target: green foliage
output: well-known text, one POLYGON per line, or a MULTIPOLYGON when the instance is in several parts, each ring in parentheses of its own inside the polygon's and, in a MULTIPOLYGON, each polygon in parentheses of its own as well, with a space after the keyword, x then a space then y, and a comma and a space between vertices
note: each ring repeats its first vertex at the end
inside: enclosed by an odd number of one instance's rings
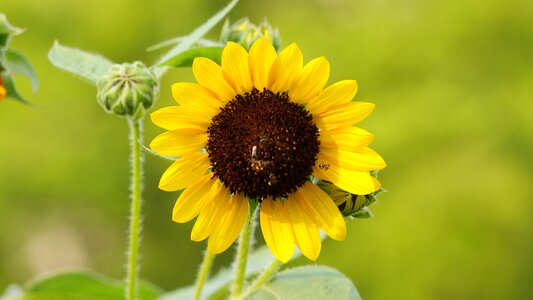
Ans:
POLYGON ((1 13, 0 14, 0 49, 9 47, 9 44, 12 36, 23 32, 23 30, 14 26, 9 23, 5 14, 1 13))
POLYGON ((246 298, 246 299, 251 300, 303 299, 310 300, 337 299, 348 300, 357 300, 361 299, 357 290, 349 278, 338 271, 329 267, 319 266, 305 266, 286 270, 279 273, 271 279, 268 283, 246 298))
POLYGON ((162 65, 173 67, 191 67, 193 62, 196 57, 205 57, 210 59, 220 64, 223 47, 202 47, 200 48, 194 48, 184 51, 165 61, 162 65))
MULTIPOLYGON (((205 299, 213 300, 218 299, 222 295, 226 295, 230 283, 233 277, 233 267, 227 267, 220 270, 216 275, 212 277, 204 284, 203 295, 205 299)), ((249 277, 260 272, 260 271, 274 259, 269 249, 265 246, 261 246, 250 254, 246 268, 246 276, 249 277)), ((194 286, 190 286, 181 288, 163 295, 159 300, 188 300, 193 298, 194 290, 194 286)))
POLYGON ((86 52, 79 49, 69 47, 61 45, 56 41, 50 50, 48 56, 53 65, 63 70, 71 73, 80 77, 93 85, 97 84, 98 79, 102 77, 113 63, 109 60, 100 55, 86 52))
POLYGON ((9 98, 13 99, 25 104, 30 105, 31 103, 22 96, 18 91, 13 80, 12 76, 10 75, 6 72, 2 77, 3 81, 3 84, 7 91, 7 94, 9 98))
POLYGON ((178 55, 182 52, 189 49, 194 44, 199 40, 210 30, 224 18, 233 8, 238 2, 238 0, 232 0, 231 2, 200 26, 195 29, 192 33, 187 36, 178 44, 167 52, 159 61, 158 65, 166 65, 168 61, 178 55))
MULTIPOLYGON (((41 278, 32 283, 23 289, 23 293, 18 296, 14 296, 5 300, 93 300, 97 299, 108 300, 124 300, 124 285, 122 282, 107 278, 103 276, 87 272, 71 272, 69 273, 62 273, 41 278)), ((160 289, 152 285, 145 282, 141 282, 138 292, 139 300, 156 300, 161 293, 160 289)))
POLYGON ((29 79, 31 82, 34 92, 38 89, 38 84, 37 75, 31 63, 23 54, 16 50, 12 49, 6 49, 4 56, 4 66, 9 74, 19 74, 29 79))

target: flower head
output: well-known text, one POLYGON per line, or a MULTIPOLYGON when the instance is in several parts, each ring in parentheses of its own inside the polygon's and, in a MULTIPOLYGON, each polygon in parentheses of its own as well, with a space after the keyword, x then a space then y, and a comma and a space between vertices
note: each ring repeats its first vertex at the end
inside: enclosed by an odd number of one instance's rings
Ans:
POLYGON ((370 103, 352 102, 357 90, 357 83, 351 80, 341 81, 324 88, 329 76, 329 62, 323 57, 313 59, 304 66, 302 53, 295 43, 278 53, 267 39, 261 38, 252 45, 249 52, 237 43, 228 42, 223 51, 221 66, 206 58, 196 58, 192 69, 198 83, 177 83, 172 86, 173 95, 179 105, 163 108, 151 114, 152 122, 168 131, 156 137, 149 146, 161 155, 181 156, 162 176, 159 187, 167 191, 183 190, 173 210, 173 220, 182 223, 198 217, 192 230, 191 239, 197 242, 208 238, 208 252, 218 253, 227 249, 235 240, 243 227, 248 211, 248 199, 260 202, 260 225, 266 244, 278 259, 285 262, 291 258, 295 243, 305 256, 313 260, 317 258, 321 248, 320 229, 337 241, 346 237, 346 227, 343 216, 330 196, 310 180, 312 176, 326 180, 351 193, 365 195, 377 190, 379 185, 368 172, 384 168, 386 164, 381 157, 367 146, 374 139, 370 133, 353 125, 367 117, 374 107, 370 103))

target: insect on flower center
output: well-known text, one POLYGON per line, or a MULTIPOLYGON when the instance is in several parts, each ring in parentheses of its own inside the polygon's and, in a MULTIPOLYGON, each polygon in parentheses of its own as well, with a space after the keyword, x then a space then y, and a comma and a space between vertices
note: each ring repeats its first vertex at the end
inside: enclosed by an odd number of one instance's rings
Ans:
POLYGON ((319 133, 317 126, 313 123, 311 114, 301 106, 289 101, 288 93, 274 93, 267 89, 260 91, 254 88, 251 92, 242 95, 238 95, 224 106, 219 114, 212 118, 212 122, 208 129, 208 140, 206 148, 211 163, 214 176, 219 178, 232 193, 242 193, 248 197, 261 200, 267 197, 285 197, 290 193, 294 192, 306 182, 316 161, 320 144, 318 139, 319 133))

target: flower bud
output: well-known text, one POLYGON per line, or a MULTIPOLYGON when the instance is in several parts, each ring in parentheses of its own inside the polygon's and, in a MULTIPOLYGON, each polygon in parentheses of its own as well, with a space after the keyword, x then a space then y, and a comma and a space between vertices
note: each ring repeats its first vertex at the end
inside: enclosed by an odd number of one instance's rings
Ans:
POLYGON ((98 92, 97 97, 98 103, 103 107, 106 112, 118 115, 131 117, 135 120, 139 120, 157 99, 159 95, 159 84, 155 75, 152 71, 141 62, 136 62, 132 63, 115 64, 110 67, 105 75, 97 83, 98 92))
POLYGON ((260 38, 263 37, 267 38, 273 45, 278 52, 282 44, 278 29, 273 29, 266 19, 261 24, 257 25, 250 22, 248 18, 243 18, 231 24, 227 19, 222 29, 220 41, 225 44, 229 41, 232 41, 238 43, 248 50, 255 41, 260 38))
POLYGON ((335 203, 344 217, 362 218, 366 218, 371 217, 371 213, 367 208, 370 204, 374 203, 376 200, 374 193, 366 195, 360 195, 352 194, 339 188, 333 184, 327 181, 320 181, 319 186, 327 193, 328 193, 335 203))

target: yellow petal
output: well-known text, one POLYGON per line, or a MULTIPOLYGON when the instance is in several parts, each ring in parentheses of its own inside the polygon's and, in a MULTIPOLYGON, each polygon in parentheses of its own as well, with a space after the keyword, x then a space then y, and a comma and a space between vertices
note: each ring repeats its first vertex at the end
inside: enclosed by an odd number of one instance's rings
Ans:
POLYGON ((316 97, 310 100, 306 107, 313 115, 318 115, 328 110, 328 108, 334 105, 341 104, 350 103, 354 97, 356 93, 358 88, 356 80, 345 80, 334 83, 325 89, 316 97))
POLYGON ((275 200, 269 198, 262 201, 260 211, 260 223, 263 236, 268 247, 276 258, 283 262, 287 262, 292 257, 294 250, 294 237, 290 220, 286 207, 279 199, 275 200))
POLYGON ((321 148, 321 149, 317 159, 321 163, 337 165, 350 170, 359 171, 363 171, 380 170, 386 167, 386 164, 382 157, 376 152, 367 147, 353 151, 347 151, 340 149, 321 148))
POLYGON ((235 91, 231 86, 226 79, 220 66, 214 62, 207 58, 201 57, 197 57, 193 62, 192 70, 195 77, 199 84, 208 89, 217 95, 222 102, 226 102, 232 99, 235 95, 235 91))
POLYGON ((375 188, 374 186, 375 191, 379 190, 381 187, 382 186, 380 182, 376 178, 372 177, 372 180, 374 183, 375 188))
POLYGON ((339 149, 347 151, 354 151, 365 147, 371 143, 374 139, 374 135, 373 135, 367 131, 357 127, 346 127, 342 129, 337 131, 329 132, 325 130, 320 131, 320 146, 326 148, 339 149))
POLYGON ((182 106, 169 106, 158 110, 154 112, 150 115, 152 122, 156 125, 167 130, 174 130, 182 128, 193 128, 202 129, 206 131, 210 123, 211 118, 194 111, 188 110, 182 106))
POLYGON ((307 103, 321 92, 328 80, 330 72, 330 66, 328 61, 323 57, 319 57, 306 64, 299 75, 295 79, 290 89, 289 97, 291 101, 301 104, 307 103))
POLYGON ((313 175, 317 177, 331 182, 340 188, 353 194, 364 195, 371 193, 375 190, 375 186, 369 172, 355 171, 340 167, 325 160, 319 155, 315 166, 313 169, 313 175))
POLYGON ((319 128, 326 130, 336 130, 343 127, 348 127, 363 120, 371 113, 374 108, 374 104, 365 102, 352 102, 348 103, 335 105, 321 115, 319 114, 313 115, 315 122, 319 128))
POLYGON ((318 258, 321 248, 321 242, 319 230, 317 226, 309 217, 301 206, 298 200, 293 195, 289 195, 288 199, 284 203, 287 207, 291 220, 292 227, 296 244, 303 254, 308 258, 314 261, 318 258))
POLYGON ((248 54, 242 46, 234 42, 228 42, 222 53, 221 63, 223 71, 234 85, 236 92, 241 95, 252 90, 252 82, 248 59, 248 54))
POLYGON ((222 214, 218 211, 225 208, 220 206, 218 200, 221 195, 225 194, 227 189, 221 184, 219 180, 216 180, 211 189, 209 193, 212 200, 207 202, 200 212, 191 232, 191 240, 196 241, 201 241, 207 238, 220 221, 216 219, 216 216, 222 214))
POLYGON ((204 240, 208 237, 215 222, 213 216, 215 213, 215 209, 219 207, 216 205, 216 201, 211 201, 208 203, 206 203, 205 207, 202 209, 192 229, 191 234, 191 240, 198 242, 204 240))
POLYGON ((273 92, 286 92, 291 86, 295 77, 300 73, 303 65, 303 56, 298 46, 294 43, 283 50, 279 54, 272 65, 271 69, 269 73, 269 78, 267 88, 273 92))
POLYGON ((207 142, 207 135, 206 131, 195 128, 184 128, 165 132, 157 136, 150 144, 150 148, 162 155, 175 156, 181 156, 188 153, 193 153, 198 151, 204 147, 207 142))
POLYGON ((296 197, 310 218, 332 238, 336 240, 344 240, 346 236, 346 226, 343 217, 338 208, 328 194, 317 186, 309 182, 295 192, 296 197))
POLYGON ((210 162, 207 153, 191 153, 182 157, 171 165, 164 173, 161 178, 159 184, 159 189, 166 191, 176 191, 185 188, 193 183, 205 174, 210 166, 210 162))
POLYGON ((216 199, 221 203, 217 205, 225 207, 220 209, 224 214, 215 218, 218 220, 217 225, 210 233, 208 244, 208 250, 210 253, 217 254, 223 252, 234 242, 245 225, 248 212, 248 201, 246 197, 236 195, 230 198, 229 189, 227 195, 224 195, 225 201, 220 198, 216 199))
POLYGON ((250 49, 249 56, 249 64, 252 76, 253 81, 253 85, 261 92, 266 86, 268 82, 268 78, 270 69, 277 56, 276 52, 274 48, 270 42, 265 38, 260 38, 254 42, 250 49))
POLYGON ((222 103, 214 93, 200 85, 194 83, 180 82, 172 85, 172 93, 175 100, 182 106, 189 110, 201 113, 202 115, 215 116, 220 110, 222 103))
POLYGON ((189 221, 198 215, 208 201, 213 201, 210 191, 216 181, 211 179, 211 175, 204 175, 183 191, 176 202, 173 211, 172 218, 173 222, 184 223, 189 221))

